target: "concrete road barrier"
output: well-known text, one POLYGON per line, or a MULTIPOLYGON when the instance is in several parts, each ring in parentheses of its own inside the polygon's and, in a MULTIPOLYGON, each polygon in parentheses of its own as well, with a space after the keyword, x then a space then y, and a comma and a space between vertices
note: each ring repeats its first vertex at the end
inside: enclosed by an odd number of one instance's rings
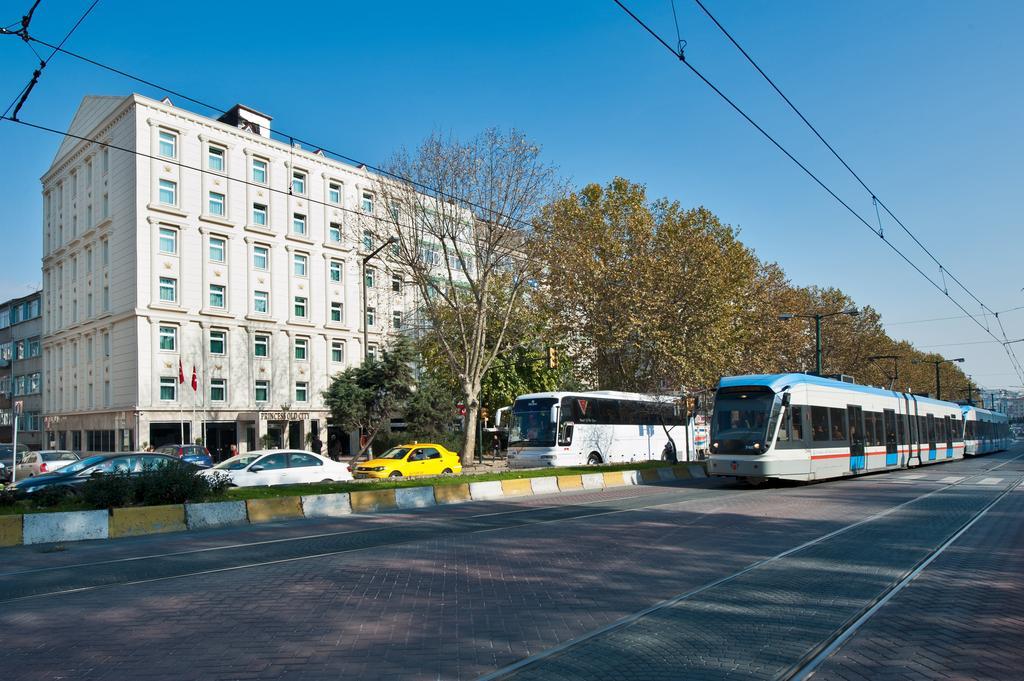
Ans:
POLYGON ((640 471, 634 470, 622 471, 623 480, 626 485, 637 485, 641 484, 640 471))
POLYGON ((661 481, 675 481, 676 479, 675 473, 672 468, 668 467, 654 469, 658 472, 660 482, 661 481))
POLYGON ((22 531, 23 523, 23 515, 6 515, 0 517, 0 546, 11 546, 23 544, 23 535, 22 531))
POLYGON ((604 479, 602 473, 589 473, 581 475, 583 489, 602 489, 604 486, 604 479))
POLYGON ((76 541, 96 539, 104 539, 109 538, 108 511, 104 510, 82 511, 28 514, 24 516, 23 527, 23 540, 26 545, 67 541, 76 541))
POLYGON ((580 475, 561 475, 556 477, 559 490, 564 491, 583 489, 582 476, 580 475))
POLYGON ((383 490, 376 490, 356 491, 350 493, 350 501, 353 512, 360 513, 366 513, 387 510, 393 510, 397 508, 395 497, 395 489, 385 489, 383 490))
POLYGON ((273 521, 294 519, 303 517, 303 511, 300 497, 280 497, 278 498, 248 499, 246 503, 248 518, 250 523, 272 522, 273 521))
POLYGON ((435 505, 435 500, 432 487, 422 487, 400 488, 395 489, 395 499, 398 509, 422 508, 435 505))
POLYGON ((336 493, 332 494, 310 495, 301 497, 301 503, 303 515, 308 518, 335 517, 350 515, 352 511, 349 493, 336 493))
POLYGON ((647 483, 658 482, 662 479, 657 469, 647 468, 639 471, 642 483, 647 483))
POLYGON ((444 504, 459 503, 471 501, 471 496, 468 482, 457 484, 440 485, 433 487, 434 497, 437 504, 444 504))
POLYGON ((559 492, 558 479, 554 476, 531 478, 530 482, 533 494, 537 495, 542 494, 550 494, 559 492))
POLYGON ((691 477, 697 479, 702 478, 706 478, 707 476, 706 472, 703 466, 698 464, 692 464, 687 466, 691 477))
POLYGON ((606 472, 602 473, 604 488, 622 486, 626 485, 622 471, 616 471, 614 472, 606 472))
POLYGON ((112 509, 109 519, 109 536, 112 538, 170 532, 184 531, 188 529, 185 520, 185 509, 183 504, 154 506, 122 508, 112 509))
POLYGON ((503 496, 508 497, 524 496, 533 495, 533 488, 530 479, 508 479, 501 481, 503 496))
POLYGON ((189 529, 198 529, 219 527, 243 524, 248 523, 246 504, 243 500, 242 501, 191 503, 185 505, 186 521, 189 529))
POLYGON ((470 493, 472 500, 478 500, 499 499, 503 497, 502 481, 487 481, 485 482, 473 482, 469 483, 470 493))

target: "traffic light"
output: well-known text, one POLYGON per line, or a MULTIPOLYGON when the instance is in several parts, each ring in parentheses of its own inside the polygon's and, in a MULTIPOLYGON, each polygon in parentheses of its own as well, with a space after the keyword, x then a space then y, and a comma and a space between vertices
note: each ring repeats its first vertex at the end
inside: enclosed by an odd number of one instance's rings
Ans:
POLYGON ((480 410, 479 415, 480 419, 486 421, 489 417, 489 412, 487 408, 485 407, 481 407, 480 410))
POLYGON ((553 369, 557 368, 557 352, 556 348, 552 347, 547 347, 548 367, 549 369, 553 369))

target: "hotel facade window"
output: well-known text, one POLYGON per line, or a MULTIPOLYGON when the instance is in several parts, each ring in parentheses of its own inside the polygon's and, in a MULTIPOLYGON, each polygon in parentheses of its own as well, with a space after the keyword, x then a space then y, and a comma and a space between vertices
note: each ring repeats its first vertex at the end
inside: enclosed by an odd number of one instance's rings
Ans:
POLYGON ((269 355, 270 335, 260 334, 256 334, 254 337, 254 342, 253 355, 257 357, 266 357, 269 355))
POLYGON ((227 341, 227 332, 223 330, 211 330, 209 333, 209 351, 211 355, 223 355, 226 353, 227 341))
POLYGON ((208 151, 208 167, 211 171, 222 172, 224 171, 225 150, 211 145, 208 151))
POLYGON ((226 304, 226 287, 223 285, 211 284, 210 287, 209 303, 211 307, 221 309, 225 308, 226 304))
POLYGON ((292 193, 303 195, 306 193, 306 173, 299 171, 294 171, 292 175, 292 193))
POLYGON ((223 378, 214 378, 210 380, 210 400, 213 402, 224 402, 227 398, 227 381, 223 378))
POLYGON ((209 259, 214 262, 222 263, 225 262, 226 256, 226 242, 223 238, 215 237, 211 237, 209 243, 209 259))
POLYGON ((161 325, 159 328, 159 347, 161 351, 175 351, 177 343, 177 327, 173 326, 165 326, 161 325))
POLYGON ((210 215, 221 217, 225 215, 225 195, 217 192, 210 192, 209 195, 208 209, 210 215))
POLYGON ((161 302, 174 303, 177 301, 177 279, 166 277, 161 277, 159 280, 159 298, 161 302))
POLYGON ((159 155, 167 158, 174 159, 177 155, 177 142, 178 138, 176 134, 165 130, 161 130, 158 135, 159 139, 159 155))
POLYGON ((270 384, 268 380, 256 380, 255 382, 254 397, 256 402, 260 403, 264 403, 269 401, 270 384))
POLYGON ((177 206, 177 185, 175 181, 161 179, 159 182, 159 200, 161 204, 172 206, 177 206))
POLYGON ((264 291, 254 291, 254 312, 260 314, 269 314, 269 293, 264 291))
POLYGON ((253 251, 253 265, 255 269, 267 271, 268 270, 269 258, 269 248, 264 246, 254 246, 253 251))
POLYGON ((268 162, 262 159, 254 159, 252 162, 252 181, 261 184, 267 184, 268 170, 268 162))
POLYGON ((261 226, 266 226, 268 217, 267 208, 266 204, 257 204, 253 204, 252 220, 254 225, 261 226))

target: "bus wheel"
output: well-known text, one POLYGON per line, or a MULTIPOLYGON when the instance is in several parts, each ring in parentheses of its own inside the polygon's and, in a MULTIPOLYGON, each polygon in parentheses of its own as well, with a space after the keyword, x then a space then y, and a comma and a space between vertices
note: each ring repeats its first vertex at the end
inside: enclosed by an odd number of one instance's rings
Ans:
POLYGON ((602 459, 600 455, 596 452, 592 452, 589 456, 587 461, 587 465, 599 465, 602 463, 602 459))

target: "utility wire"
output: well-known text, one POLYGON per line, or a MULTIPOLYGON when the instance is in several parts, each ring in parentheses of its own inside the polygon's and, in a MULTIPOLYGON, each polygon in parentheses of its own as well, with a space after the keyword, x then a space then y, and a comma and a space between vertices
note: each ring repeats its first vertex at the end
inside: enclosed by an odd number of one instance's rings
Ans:
MULTIPOLYGON (((938 266, 943 279, 943 292, 948 296, 948 289, 945 285, 946 275, 954 282, 987 312, 995 315, 998 321, 998 314, 989 307, 951 272, 888 207, 865 182, 807 118, 781 90, 771 78, 708 9, 701 0, 694 0, 699 7, 793 111, 856 180, 871 197, 876 207, 880 206, 927 255, 938 266)), ((1013 363, 1019 368, 1020 364, 1012 350, 1007 353, 1013 363)), ((883 235, 880 217, 878 234, 883 235)), ((1007 340, 1005 332, 1003 332, 1003 343, 1007 340)))
MULTIPOLYGON (((290 187, 286 190, 272 187, 245 179, 231 176, 184 163, 179 160, 151 154, 92 138, 63 131, 39 124, 9 117, 0 117, 0 121, 6 121, 53 134, 74 139, 159 162, 177 166, 183 169, 209 174, 227 181, 253 187, 273 193, 295 197, 290 187)), ((392 224, 391 219, 306 196, 297 196, 312 205, 317 205, 355 215, 362 219, 372 220, 378 223, 392 224)), ((502 253, 500 257, 527 263, 533 262, 528 258, 511 253, 502 253)))
MULTIPOLYGON (((37 69, 35 69, 29 82, 16 99, 16 103, 9 105, 0 118, 6 118, 11 111, 13 105, 14 110, 10 117, 16 120, 18 115, 48 64, 58 52, 62 50, 63 46, 70 38, 96 6, 100 0, 94 0, 66 34, 59 44, 53 47, 53 50, 47 58, 41 61, 37 69)), ((28 14, 22 19, 22 28, 19 34, 26 43, 30 40, 28 29, 32 16, 39 2, 37 1, 28 14)))
MULTIPOLYGON (((364 162, 347 155, 302 139, 276 128, 271 131, 283 138, 302 145, 322 151, 326 154, 356 166, 362 166, 374 172, 411 185, 441 199, 452 200, 484 212, 486 219, 496 222, 501 218, 528 228, 533 227, 529 221, 511 216, 456 195, 449 193, 416 180, 402 176, 375 165, 364 162)), ((224 114, 227 110, 118 68, 106 64, 29 35, 29 40, 54 49, 69 56, 108 71, 219 113, 224 114)))
MULTIPOLYGON (((965 319, 969 317, 968 315, 959 315, 957 316, 952 316, 936 318, 891 322, 884 322, 885 326, 901 325, 943 321, 965 319)), ((1007 313, 1024 309, 1024 305, 1003 310, 996 312, 1000 315, 1007 313)))
MULTIPOLYGON (((925 272, 895 245, 876 229, 792 154, 687 60, 676 52, 661 36, 635 14, 620 0, 612 0, 639 25, 731 107, 839 203, 860 222, 877 236, 893 251, 934 287, 948 298, 980 327, 996 340, 1002 342, 1007 338, 1000 340, 988 327, 972 314, 941 285, 925 272)), ((1024 382, 1024 370, 1012 355, 1011 351, 1006 351, 1022 382, 1024 382)), ((989 309, 982 304, 983 309, 989 309)))

